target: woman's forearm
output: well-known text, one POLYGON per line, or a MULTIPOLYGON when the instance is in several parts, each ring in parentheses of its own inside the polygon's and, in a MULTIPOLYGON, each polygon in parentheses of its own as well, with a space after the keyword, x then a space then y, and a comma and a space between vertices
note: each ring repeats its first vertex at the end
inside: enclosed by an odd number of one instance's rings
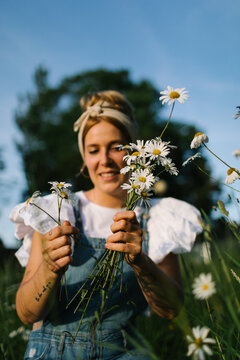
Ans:
POLYGON ((153 262, 146 254, 142 253, 136 257, 135 261, 131 265, 136 275, 138 282, 147 301, 151 307, 153 311, 162 317, 168 318, 170 319, 176 316, 183 302, 183 294, 181 286, 178 282, 171 278, 160 269, 158 265, 153 262))
POLYGON ((35 273, 29 280, 23 281, 19 288, 17 292, 16 299, 16 307, 19 318, 26 324, 34 323, 35 322, 44 319, 49 312, 56 297, 56 293, 58 288, 61 276, 49 270, 44 261, 43 261, 35 273))

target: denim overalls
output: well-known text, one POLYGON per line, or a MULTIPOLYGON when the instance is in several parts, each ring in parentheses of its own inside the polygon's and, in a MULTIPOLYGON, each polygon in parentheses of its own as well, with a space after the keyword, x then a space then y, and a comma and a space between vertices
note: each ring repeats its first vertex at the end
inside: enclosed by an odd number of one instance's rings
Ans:
MULTIPOLYGON (((144 311, 147 307, 147 303, 138 284, 135 274, 129 265, 124 260, 123 265, 123 290, 119 292, 119 283, 120 273, 113 287, 111 288, 101 323, 96 325, 96 320, 95 311, 99 309, 101 303, 100 294, 96 293, 91 300, 86 312, 81 326, 74 343, 72 339, 76 332, 82 314, 80 310, 74 314, 74 309, 78 302, 75 302, 75 306, 66 309, 67 300, 66 300, 63 286, 62 290, 61 301, 56 300, 56 304, 44 321, 41 329, 31 331, 28 345, 24 359, 47 359, 56 360, 60 359, 65 360, 78 359, 82 360, 101 359, 105 360, 116 359, 123 360, 132 359, 147 360, 149 358, 140 354, 137 350, 132 348, 125 333, 131 334, 136 316, 144 311)), ((66 273, 66 278, 68 298, 72 298, 90 273, 96 262, 103 254, 105 250, 105 238, 100 238, 86 237, 83 232, 79 210, 79 198, 74 208, 76 220, 76 225, 80 230, 80 240, 75 242, 72 262, 66 273)), ((148 215, 147 209, 145 209, 141 218, 140 224, 144 234, 143 247, 143 251, 147 253, 148 247, 148 236, 146 230, 146 226, 148 215)))

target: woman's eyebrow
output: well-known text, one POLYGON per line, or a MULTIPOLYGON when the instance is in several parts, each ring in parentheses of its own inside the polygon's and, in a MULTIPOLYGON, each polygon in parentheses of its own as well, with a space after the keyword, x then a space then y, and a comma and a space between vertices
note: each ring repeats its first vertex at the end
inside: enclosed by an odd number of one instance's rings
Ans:
MULTIPOLYGON (((110 145, 110 146, 117 143, 120 144, 122 143, 122 139, 116 139, 112 141, 107 144, 110 145)), ((89 144, 85 147, 89 148, 92 147, 96 147, 100 146, 100 144, 96 144, 92 143, 94 144, 89 144)))

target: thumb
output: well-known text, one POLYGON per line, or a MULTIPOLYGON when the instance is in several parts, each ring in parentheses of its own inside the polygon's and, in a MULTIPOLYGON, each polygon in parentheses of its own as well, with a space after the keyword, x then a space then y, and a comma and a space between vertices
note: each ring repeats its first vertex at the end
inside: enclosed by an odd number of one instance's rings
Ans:
POLYGON ((67 226, 71 225, 69 221, 65 220, 62 225, 63 226, 67 226))

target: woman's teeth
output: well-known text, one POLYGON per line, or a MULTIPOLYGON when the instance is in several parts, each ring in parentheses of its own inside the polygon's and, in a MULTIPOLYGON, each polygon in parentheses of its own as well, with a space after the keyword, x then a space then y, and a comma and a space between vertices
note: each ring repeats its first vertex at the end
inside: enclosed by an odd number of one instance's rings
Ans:
POLYGON ((105 178, 108 178, 113 176, 117 174, 114 172, 110 172, 108 173, 102 173, 101 176, 105 178))

